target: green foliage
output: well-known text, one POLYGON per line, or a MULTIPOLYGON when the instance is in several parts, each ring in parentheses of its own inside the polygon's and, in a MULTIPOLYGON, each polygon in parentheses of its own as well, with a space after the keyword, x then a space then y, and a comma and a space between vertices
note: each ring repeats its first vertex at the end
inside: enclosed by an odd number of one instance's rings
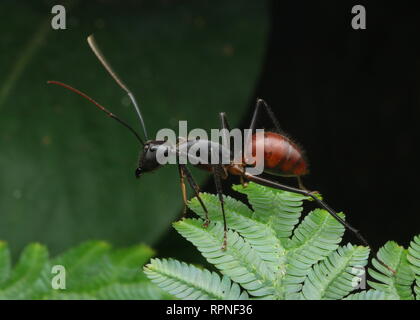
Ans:
POLYGON ((416 236, 411 243, 408 252, 407 260, 409 261, 416 278, 415 286, 414 289, 416 295, 416 299, 420 301, 420 236, 416 236))
POLYGON ((401 300, 410 300, 414 299, 411 287, 412 287, 415 277, 413 266, 407 259, 407 250, 392 241, 388 241, 378 252, 377 257, 384 263, 397 272, 395 274, 377 261, 377 259, 373 259, 372 263, 375 269, 369 269, 369 273, 373 278, 379 282, 370 281, 369 283, 372 288, 385 292, 390 299, 401 300))
POLYGON ((369 252, 368 248, 359 246, 355 247, 350 244, 346 246, 340 247, 335 251, 331 252, 330 255, 319 263, 314 265, 307 275, 302 288, 302 298, 314 300, 323 299, 341 299, 354 289, 360 283, 354 279, 357 279, 358 270, 366 265, 369 252))
POLYGON ((217 273, 203 270, 191 265, 171 259, 167 260, 152 259, 151 265, 145 271, 149 278, 167 291, 181 299, 212 299, 229 300, 248 299, 247 292, 242 292, 236 283, 232 283, 230 279, 225 276, 221 279, 217 273))
POLYGON ((365 290, 360 292, 351 294, 349 295, 345 298, 342 300, 384 300, 386 299, 386 295, 384 292, 376 290, 365 290))
POLYGON ((374 268, 369 268, 369 273, 376 281, 367 281, 372 289, 366 290, 360 289, 368 260, 369 248, 350 244, 340 245, 344 231, 343 226, 324 210, 318 209, 311 212, 299 223, 305 197, 292 193, 276 190, 251 183, 247 187, 235 186, 234 189, 247 195, 253 210, 241 202, 229 197, 225 197, 225 207, 228 226, 227 247, 225 251, 221 250, 223 239, 223 224, 218 197, 210 194, 202 194, 202 198, 208 209, 211 222, 207 228, 203 227, 204 213, 197 199, 191 199, 189 207, 199 215, 200 219, 183 219, 174 223, 175 229, 196 247, 205 258, 218 269, 223 276, 222 281, 216 274, 173 259, 153 259, 144 269, 147 276, 161 288, 181 299, 207 298, 212 299, 231 299, 233 291, 236 298, 247 298, 247 294, 254 299, 338 299, 361 300, 396 299, 413 299, 412 286, 416 277, 417 281, 414 290, 418 299, 420 260, 420 237, 415 237, 408 251, 393 242, 386 243, 372 262, 374 268), (382 265, 378 259, 394 270, 395 274, 382 265))
POLYGON ((140 245, 122 249, 113 249, 108 243, 97 241, 91 241, 78 246, 50 260, 47 249, 43 246, 36 243, 28 245, 22 253, 16 265, 12 269, 9 248, 4 242, 0 242, 0 299, 145 299, 167 299, 171 297, 149 281, 141 270, 141 266, 153 256, 153 251, 146 246, 140 245), (52 284, 57 273, 52 273, 53 267, 61 264, 65 269, 65 289, 53 289, 52 284))
POLYGON ((253 210, 243 203, 232 198, 224 197, 228 226, 228 245, 225 251, 221 250, 223 239, 223 228, 220 204, 216 196, 209 194, 201 194, 208 208, 211 222, 207 228, 203 227, 204 213, 197 199, 192 199, 189 204, 200 218, 179 220, 173 225, 184 238, 193 243, 205 258, 218 269, 221 274, 173 259, 150 259, 154 253, 149 247, 142 245, 119 249, 111 247, 107 242, 95 241, 86 242, 51 259, 45 246, 36 243, 30 244, 23 251, 13 267, 9 246, 4 242, 0 242, 0 299, 210 299, 227 300, 250 299, 331 299, 360 300, 398 299, 405 300, 419 299, 420 267, 420 236, 415 236, 409 248, 405 249, 392 241, 387 242, 372 260, 368 273, 372 279, 367 281, 370 289, 360 289, 368 260, 369 248, 350 244, 340 245, 345 228, 324 210, 316 209, 311 212, 299 223, 304 197, 251 183, 247 188, 235 186, 236 191, 246 193, 253 210), (57 266, 65 267, 65 289, 54 289, 53 284, 57 284, 57 266), (140 269, 149 260, 149 264, 140 269))

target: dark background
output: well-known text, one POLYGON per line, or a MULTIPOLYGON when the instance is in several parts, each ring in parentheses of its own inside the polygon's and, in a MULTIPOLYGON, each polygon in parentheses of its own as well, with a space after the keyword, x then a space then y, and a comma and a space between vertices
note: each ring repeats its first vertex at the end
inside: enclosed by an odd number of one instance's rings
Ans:
MULTIPOLYGON (((419 138, 418 129, 420 118, 419 98, 420 88, 420 16, 413 3, 380 1, 361 2, 357 1, 271 1, 269 6, 270 16, 270 29, 267 49, 259 80, 249 104, 249 111, 240 124, 243 129, 249 125, 256 97, 264 98, 273 108, 284 130, 303 146, 309 159, 311 172, 304 180, 306 187, 321 192, 332 207, 347 214, 347 220, 365 236, 375 250, 389 239, 407 247, 413 235, 420 231, 420 216, 417 203, 419 188, 418 156, 419 138), (351 26, 351 8, 357 4, 365 5, 367 16, 367 30, 354 30, 351 26)), ((163 239, 159 248, 165 250, 168 240, 177 238, 173 231, 163 239)), ((238 197, 237 193, 229 191, 229 184, 239 182, 234 178, 224 183, 224 189, 233 196, 238 197)), ((183 245, 168 248, 168 252, 194 250, 183 245)), ((359 243, 353 234, 346 231, 345 240, 359 243)), ((206 191, 215 192, 213 180, 206 184, 206 191)), ((260 123, 270 125, 269 119, 265 116, 260 123)))

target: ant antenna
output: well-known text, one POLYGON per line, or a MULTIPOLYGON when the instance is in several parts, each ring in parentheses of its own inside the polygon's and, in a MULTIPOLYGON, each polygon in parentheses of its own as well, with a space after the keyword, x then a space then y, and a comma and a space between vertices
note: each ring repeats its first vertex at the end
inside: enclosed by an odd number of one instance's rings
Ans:
POLYGON ((94 100, 84 93, 64 83, 56 81, 47 81, 48 84, 53 84, 61 86, 81 96, 92 103, 110 117, 114 119, 127 128, 133 133, 140 143, 144 146, 144 142, 143 141, 137 132, 129 125, 124 121, 111 112, 94 100))
POLYGON ((87 39, 89 45, 92 50, 98 59, 104 67, 112 77, 119 86, 126 92, 134 106, 141 124, 143 129, 144 135, 146 140, 148 140, 148 137, 144 121, 137 103, 135 98, 133 94, 117 75, 114 71, 97 45, 93 35, 90 35, 87 39))

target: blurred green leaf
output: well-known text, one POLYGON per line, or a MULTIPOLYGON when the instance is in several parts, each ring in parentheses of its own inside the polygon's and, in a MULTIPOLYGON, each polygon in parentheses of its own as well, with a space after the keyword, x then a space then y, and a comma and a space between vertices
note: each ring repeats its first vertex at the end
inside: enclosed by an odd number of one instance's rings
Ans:
POLYGON ((10 253, 6 243, 0 243, 0 279, 5 280, 0 283, 0 299, 59 299, 63 300, 76 299, 90 300, 95 299, 127 299, 131 300, 140 299, 173 299, 171 295, 165 293, 155 285, 148 281, 141 267, 155 254, 152 250, 144 244, 122 249, 114 249, 108 243, 101 241, 89 241, 72 248, 53 259, 49 259, 46 247, 36 243, 27 246, 20 257, 18 262, 10 272, 10 253), (54 278, 59 275, 52 267, 61 266, 60 277, 66 282, 59 282, 64 286, 60 288, 53 288, 54 278))
MULTIPOLYGON (((49 27, 53 2, 4 1, 0 3, 0 165, 0 238, 10 241, 13 253, 32 240, 45 243, 54 253, 87 239, 100 238, 121 245, 143 241, 150 244, 156 241, 177 217, 182 205, 176 169, 170 166, 137 181, 134 177, 139 146, 127 130, 107 118, 86 101, 64 89, 45 85, 47 80, 59 80, 79 88, 137 127, 136 116, 126 97, 100 65, 88 47, 86 37, 92 33, 113 66, 139 99, 151 137, 159 128, 177 128, 178 120, 188 120, 189 129, 197 127, 206 129, 218 127, 218 112, 226 111, 233 127, 245 111, 253 90, 264 55, 268 23, 264 1, 192 1, 188 2, 164 1, 121 2, 115 1, 100 2, 92 1, 67 2, 67 30, 54 31, 49 27)), ((206 175, 200 174, 197 179, 202 182, 206 175)))

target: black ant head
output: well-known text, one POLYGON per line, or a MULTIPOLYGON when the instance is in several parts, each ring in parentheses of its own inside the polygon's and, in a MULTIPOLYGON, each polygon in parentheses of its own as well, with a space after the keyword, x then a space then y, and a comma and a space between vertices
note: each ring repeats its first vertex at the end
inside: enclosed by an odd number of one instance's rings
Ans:
POLYGON ((139 161, 139 165, 135 171, 136 178, 138 178, 144 173, 150 172, 155 170, 162 166, 159 162, 157 158, 157 152, 159 148, 165 148, 164 152, 167 156, 167 146, 162 146, 166 141, 147 141, 145 144, 143 149, 140 154, 139 161))

